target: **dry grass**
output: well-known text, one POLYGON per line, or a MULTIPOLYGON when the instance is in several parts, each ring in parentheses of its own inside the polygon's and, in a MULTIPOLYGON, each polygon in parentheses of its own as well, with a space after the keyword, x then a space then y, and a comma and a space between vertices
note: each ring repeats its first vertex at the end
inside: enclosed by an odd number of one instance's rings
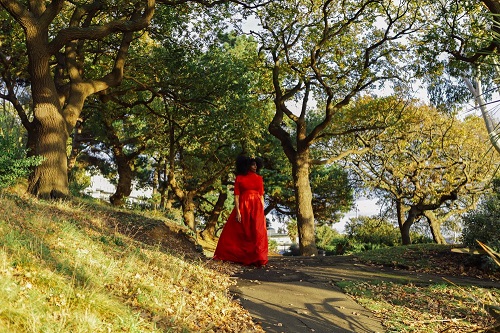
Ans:
POLYGON ((498 311, 500 303, 500 289, 491 287, 491 282, 499 281, 499 272, 481 271, 478 267, 465 265, 469 256, 451 251, 451 246, 432 244, 416 244, 418 245, 404 246, 376 250, 358 254, 359 259, 372 264, 399 267, 416 272, 432 274, 443 277, 443 283, 434 282, 413 284, 378 281, 365 282, 361 281, 344 281, 337 283, 345 292, 380 318, 388 333, 397 332, 428 333, 439 332, 455 333, 488 332, 497 332, 500 328, 500 319, 498 311), (460 276, 466 278, 474 278, 478 280, 470 280, 470 285, 458 286, 443 276, 460 276), (478 284, 479 280, 485 281, 484 285, 478 284))
POLYGON ((498 289, 488 289, 471 286, 467 287, 462 287, 444 284, 439 284, 424 286, 379 281, 378 283, 356 282, 348 282, 338 283, 343 290, 354 298, 357 302, 373 312, 376 316, 380 318, 388 333, 397 332, 427 333, 440 332, 458 333, 473 332, 482 332, 497 325, 483 304, 497 303, 500 295, 498 289))
POLYGON ((19 193, 2 191, 0 195, 0 304, 0 332, 244 332, 258 332, 263 330, 254 324, 248 312, 231 299, 228 289, 232 283, 228 275, 208 267, 209 263, 196 252, 192 241, 186 236, 182 227, 162 219, 114 209, 108 206, 89 201, 73 200, 57 203, 40 201, 19 193))

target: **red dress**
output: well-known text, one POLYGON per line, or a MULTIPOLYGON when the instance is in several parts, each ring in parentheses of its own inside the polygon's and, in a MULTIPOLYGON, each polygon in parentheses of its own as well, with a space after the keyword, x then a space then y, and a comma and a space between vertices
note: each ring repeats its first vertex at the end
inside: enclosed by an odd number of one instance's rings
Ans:
POLYGON ((263 178, 259 175, 251 171, 244 175, 237 175, 234 187, 234 194, 239 196, 239 206, 241 217, 241 222, 236 221, 236 209, 233 210, 228 219, 219 238, 218 244, 214 254, 214 259, 236 262, 245 265, 254 265, 259 266, 266 265, 268 261, 268 245, 267 230, 263 205, 261 199, 264 193, 263 178))

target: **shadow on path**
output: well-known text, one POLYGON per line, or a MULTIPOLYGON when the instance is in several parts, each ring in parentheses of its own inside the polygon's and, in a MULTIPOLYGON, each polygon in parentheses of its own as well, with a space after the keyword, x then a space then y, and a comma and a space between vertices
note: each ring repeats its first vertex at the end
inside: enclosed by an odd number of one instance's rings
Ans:
POLYGON ((499 287, 499 282, 476 279, 468 277, 444 276, 420 273, 386 267, 367 265, 360 263, 352 256, 332 256, 328 257, 270 257, 268 267, 260 269, 244 267, 232 276, 236 279, 236 285, 230 289, 233 294, 261 325, 266 332, 290 333, 303 332, 327 333, 332 332, 385 332, 380 320, 341 291, 335 284, 340 281, 391 281, 399 283, 411 283, 417 285, 426 285, 450 281, 458 285, 473 285, 485 287, 499 287))

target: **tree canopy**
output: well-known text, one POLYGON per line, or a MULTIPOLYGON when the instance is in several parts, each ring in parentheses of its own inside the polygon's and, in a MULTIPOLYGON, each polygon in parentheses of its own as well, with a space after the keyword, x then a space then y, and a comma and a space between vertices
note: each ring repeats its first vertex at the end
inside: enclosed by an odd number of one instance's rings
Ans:
POLYGON ((397 126, 393 126, 378 137, 373 149, 361 156, 352 155, 351 162, 358 174, 368 186, 385 192, 394 205, 399 226, 401 231, 403 244, 411 243, 409 230, 412 224, 420 218, 428 219, 435 241, 439 243, 445 242, 440 232, 440 225, 452 215, 473 208, 482 194, 491 189, 492 182, 499 166, 499 156, 487 145, 488 135, 480 118, 471 116, 463 120, 458 119, 452 115, 442 115, 437 110, 427 106, 409 103, 404 109, 397 126))
MULTIPOLYGON (((213 226, 224 214, 231 183, 234 158, 241 152, 265 158, 266 209, 296 221, 301 255, 317 255, 315 226, 335 223, 353 204, 352 172, 356 171, 366 186, 383 191, 395 205, 404 243, 410 242, 408 229, 416 219, 426 219, 437 242, 442 242, 438 226, 475 206, 496 172, 498 158, 489 150, 486 133, 477 117, 458 117, 457 112, 473 95, 481 106, 492 91, 497 92, 498 66, 497 62, 500 1, 469 1, 455 2, 367 0, 342 2, 297 0, 275 1, 254 0, 122 1, 28 1, 2 0, 0 35, 0 98, 10 103, 26 132, 27 156, 39 156, 28 179, 28 192, 43 198, 62 198, 69 195, 68 175, 72 169, 94 168, 116 179, 117 188, 110 202, 123 206, 133 183, 153 187, 161 207, 180 206, 185 223, 195 232, 199 220, 213 226), (412 100, 413 87, 418 82, 426 83, 433 108, 412 100), (251 16, 260 26, 243 35, 237 26, 251 16)), ((483 113, 491 139, 496 129, 491 115, 483 113)))

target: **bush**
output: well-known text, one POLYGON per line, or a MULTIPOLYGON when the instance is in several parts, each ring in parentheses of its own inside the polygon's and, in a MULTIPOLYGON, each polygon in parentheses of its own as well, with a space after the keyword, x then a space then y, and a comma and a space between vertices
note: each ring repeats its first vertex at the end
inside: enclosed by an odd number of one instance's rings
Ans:
MULTIPOLYGON (((478 207, 476 210, 470 212, 463 217, 463 224, 462 237, 464 245, 476 249, 480 247, 475 240, 478 240, 487 245, 497 252, 500 251, 500 193, 497 192, 489 197, 483 202, 478 207)), ((499 269, 487 255, 481 257, 481 266, 486 269, 499 269)))
POLYGON ((83 191, 91 185, 91 178, 84 169, 78 168, 74 168, 70 171, 69 184, 69 188, 71 195, 78 196, 82 195, 83 191))
POLYGON ((268 247, 269 252, 276 253, 278 253, 278 244, 276 240, 269 240, 268 247))
POLYGON ((388 246, 400 245, 400 234, 399 229, 388 221, 378 218, 362 216, 363 217, 351 218, 345 227, 346 232, 349 239, 353 240, 357 243, 378 244, 388 246))
POLYGON ((479 248, 476 239, 488 245, 496 251, 500 251, 500 198, 496 195, 489 198, 485 201, 475 210, 465 215, 463 219, 463 227, 462 236, 464 245, 473 248, 479 248))
POLYGON ((323 225, 316 228, 316 243, 318 250, 326 255, 341 255, 351 253, 356 246, 356 241, 348 238, 344 235, 342 235, 337 231, 326 225, 323 225))
POLYGON ((316 228, 316 244, 318 248, 324 249, 332 245, 335 241, 337 239, 342 237, 339 233, 339 232, 331 228, 330 226, 326 225, 321 225, 316 228))
POLYGON ((18 138, 17 140, 15 136, 1 135, 0 138, 0 150, 2 153, 0 156, 0 188, 5 188, 14 185, 19 179, 27 176, 30 172, 32 167, 35 166, 40 165, 42 161, 42 157, 26 157, 26 149, 20 147, 18 138))
POLYGON ((289 248, 284 254, 283 252, 283 256, 300 256, 300 249, 299 245, 294 243, 289 248))
POLYGON ((410 236, 412 244, 425 244, 434 243, 434 240, 430 237, 426 235, 419 232, 410 232, 410 236))

